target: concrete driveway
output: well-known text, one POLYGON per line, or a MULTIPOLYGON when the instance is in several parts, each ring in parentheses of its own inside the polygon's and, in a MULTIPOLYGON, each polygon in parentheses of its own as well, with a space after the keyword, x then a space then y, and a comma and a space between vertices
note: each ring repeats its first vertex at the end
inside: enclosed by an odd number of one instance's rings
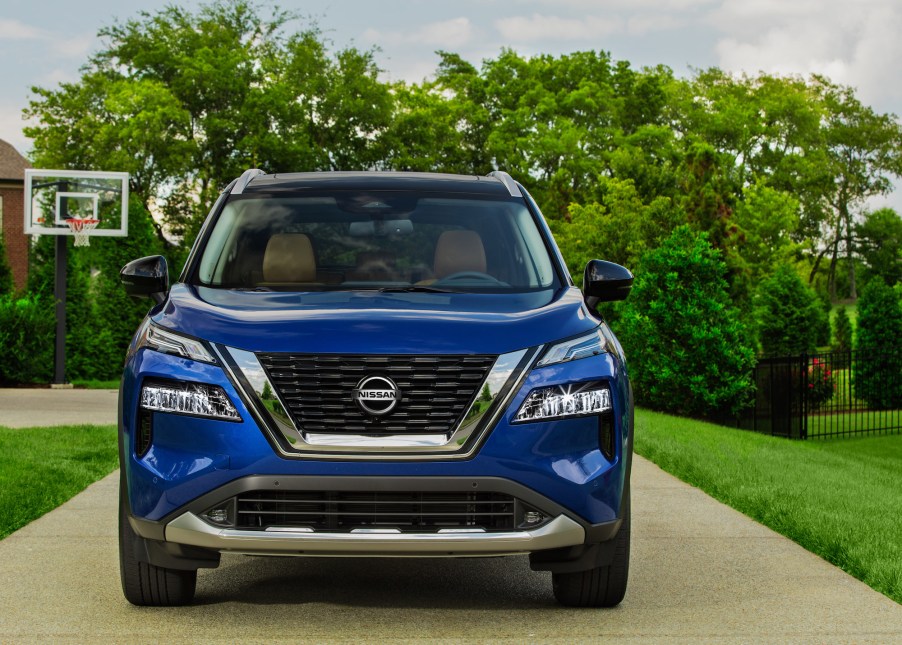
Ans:
POLYGON ((613 610, 576 610, 557 607, 551 593, 550 574, 530 572, 526 557, 464 560, 420 559, 302 559, 225 556, 220 569, 200 571, 196 605, 185 608, 157 609, 131 607, 123 598, 119 586, 116 529, 117 472, 96 483, 66 504, 0 542, 0 643, 47 642, 338 642, 419 641, 670 642, 902 643, 902 607, 797 545, 670 476, 646 460, 636 458, 633 475, 633 548, 629 588, 623 605, 613 610))
POLYGON ((118 390, 59 389, 39 388, 0 388, 0 425, 15 428, 42 426, 87 424, 108 425, 117 423, 118 390))

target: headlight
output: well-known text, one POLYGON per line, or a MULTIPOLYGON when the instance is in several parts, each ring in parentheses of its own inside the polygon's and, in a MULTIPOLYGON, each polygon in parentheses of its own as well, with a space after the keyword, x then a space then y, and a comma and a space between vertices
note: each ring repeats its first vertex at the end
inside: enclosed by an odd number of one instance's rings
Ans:
POLYGON ((529 394, 514 418, 513 422, 541 421, 553 419, 601 414, 612 409, 610 390, 606 384, 590 383, 553 386, 534 390, 529 394))
POLYGON ((180 356, 203 362, 216 364, 216 360, 206 348, 202 341, 167 330, 147 320, 141 328, 135 347, 137 349, 145 347, 164 353, 180 356))
POLYGON ((592 356, 607 352, 607 341, 602 332, 602 326, 599 326, 589 334, 561 341, 548 349, 540 360, 536 364, 536 368, 558 363, 592 356))
POLYGON ((241 417, 223 389, 219 386, 197 383, 153 380, 148 380, 142 385, 140 406, 148 410, 206 417, 231 421, 242 421, 241 417))

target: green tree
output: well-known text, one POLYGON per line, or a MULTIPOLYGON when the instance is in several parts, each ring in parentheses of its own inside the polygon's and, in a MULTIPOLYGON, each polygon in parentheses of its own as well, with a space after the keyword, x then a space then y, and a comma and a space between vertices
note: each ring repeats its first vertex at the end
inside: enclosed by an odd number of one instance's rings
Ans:
POLYGON ((826 316, 815 293, 806 285, 791 266, 782 264, 771 276, 760 283, 756 293, 755 302, 759 340, 763 354, 771 356, 792 356, 814 351, 818 343, 820 331, 826 321, 826 316))
POLYGON ((679 414, 706 415, 737 411, 747 402, 751 392, 751 368, 754 362, 754 353, 747 340, 747 333, 740 321, 738 309, 731 304, 726 281, 727 269, 717 250, 708 242, 706 234, 699 234, 685 225, 677 227, 661 247, 646 253, 636 273, 636 283, 624 307, 617 329, 631 367, 632 381, 639 404, 679 414))
POLYGON ((853 383, 856 397, 867 401, 870 407, 878 409, 889 409, 902 406, 902 363, 900 359, 899 340, 902 336, 902 307, 894 290, 881 280, 872 280, 866 284, 858 301, 858 310, 856 348, 858 354, 853 364, 853 383))
POLYGON ((738 230, 737 250, 749 272, 749 276, 752 284, 758 284, 778 266, 789 261, 800 248, 792 239, 799 226, 799 201, 788 193, 777 190, 760 181, 745 188, 741 201, 737 201, 734 213, 734 220, 738 230))
POLYGON ((681 214, 668 197, 658 197, 648 204, 643 203, 632 181, 600 177, 598 191, 601 201, 584 205, 572 204, 567 215, 569 220, 551 220, 550 224, 572 275, 577 282, 581 282, 583 270, 587 262, 592 259, 605 259, 629 267, 637 267, 642 255, 658 246, 681 221, 681 214))
POLYGON ((852 327, 851 322, 845 307, 839 307, 836 312, 834 319, 834 332, 833 336, 834 340, 833 347, 835 352, 847 352, 852 349, 852 327))
POLYGON ((813 83, 823 107, 823 131, 826 166, 822 174, 828 179, 823 183, 822 199, 827 213, 826 225, 829 232, 818 255, 814 271, 825 254, 829 256, 828 282, 831 299, 836 300, 836 272, 840 254, 844 252, 847 258, 849 274, 849 297, 857 298, 854 254, 854 216, 869 197, 888 194, 892 189, 891 178, 902 176, 902 126, 894 115, 877 113, 871 108, 860 103, 852 88, 834 85, 822 77, 814 77, 813 83))
POLYGON ((883 208, 867 214, 862 222, 856 226, 857 250, 865 265, 867 277, 877 277, 892 286, 902 281, 902 219, 893 209, 883 208))

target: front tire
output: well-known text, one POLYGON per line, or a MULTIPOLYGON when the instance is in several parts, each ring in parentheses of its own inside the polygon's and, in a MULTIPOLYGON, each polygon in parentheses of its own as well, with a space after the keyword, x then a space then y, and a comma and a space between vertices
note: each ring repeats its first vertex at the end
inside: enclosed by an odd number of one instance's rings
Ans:
POLYGON ((628 499, 620 529, 613 539, 615 543, 613 559, 609 565, 597 567, 584 571, 569 573, 553 573, 552 577, 553 591, 556 599, 562 605, 576 607, 614 607, 624 599, 628 580, 630 544, 630 507, 628 499))
POLYGON ((197 570, 177 570, 160 567, 138 560, 135 554, 135 546, 140 538, 133 530, 128 520, 127 505, 124 486, 120 486, 119 525, 119 546, 121 582, 124 595, 129 602, 138 606, 178 606, 190 604, 195 596, 197 574, 197 570))

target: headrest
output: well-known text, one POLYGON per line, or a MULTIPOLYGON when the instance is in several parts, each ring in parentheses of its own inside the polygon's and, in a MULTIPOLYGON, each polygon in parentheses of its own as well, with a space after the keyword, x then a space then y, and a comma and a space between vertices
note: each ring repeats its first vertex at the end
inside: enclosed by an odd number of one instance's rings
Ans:
POLYGON ((467 271, 486 273, 486 260, 484 247, 480 235, 474 231, 468 230, 453 230, 442 233, 437 242, 435 251, 434 270, 436 278, 441 279, 452 274, 467 271))
POLYGON ((316 282, 316 266, 311 241, 307 235, 299 233, 283 233, 272 236, 268 242, 263 260, 263 274, 265 282, 286 283, 297 283, 316 282))

